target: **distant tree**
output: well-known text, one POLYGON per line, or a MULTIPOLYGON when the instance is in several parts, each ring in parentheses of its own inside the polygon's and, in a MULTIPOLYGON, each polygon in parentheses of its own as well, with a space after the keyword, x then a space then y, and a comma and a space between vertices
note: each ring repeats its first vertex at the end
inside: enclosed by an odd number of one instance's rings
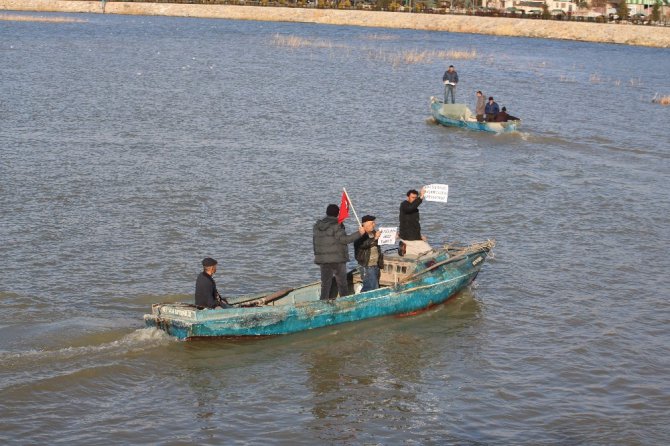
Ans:
POLYGON ((391 3, 391 0, 376 0, 375 4, 377 9, 384 10, 388 10, 391 3))
POLYGON ((542 6, 542 11, 541 18, 546 20, 551 19, 551 12, 549 11, 549 7, 547 3, 545 2, 542 6))
POLYGON ((660 21, 660 2, 656 1, 653 6, 651 14, 651 20, 652 22, 656 22, 660 21))
POLYGON ((628 5, 626 1, 627 0, 619 0, 619 3, 617 7, 617 14, 620 21, 626 20, 629 18, 629 14, 628 5))
POLYGON ((607 3, 607 0, 592 0, 591 3, 592 8, 596 10, 599 10, 604 14, 607 3))

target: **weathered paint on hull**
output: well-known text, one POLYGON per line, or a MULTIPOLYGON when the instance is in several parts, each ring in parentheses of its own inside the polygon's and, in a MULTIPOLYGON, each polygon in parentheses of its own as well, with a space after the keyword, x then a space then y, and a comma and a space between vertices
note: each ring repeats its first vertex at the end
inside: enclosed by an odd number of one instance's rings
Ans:
MULTIPOLYGON (((490 248, 485 248, 465 255, 407 283, 340 298, 330 302, 321 301, 305 302, 301 304, 210 310, 186 311, 194 314, 190 317, 163 317, 159 310, 145 316, 146 325, 157 327, 180 339, 199 337, 220 337, 265 336, 287 334, 333 325, 388 315, 407 314, 444 302, 473 281, 481 268, 490 248)), ((315 284, 315 293, 318 293, 319 284, 315 284)))
POLYGON ((440 113, 442 102, 431 102, 431 113, 435 120, 440 124, 445 126, 454 127, 466 128, 471 130, 488 132, 493 133, 501 133, 514 132, 518 130, 518 121, 511 121, 503 123, 469 121, 451 118, 440 113))

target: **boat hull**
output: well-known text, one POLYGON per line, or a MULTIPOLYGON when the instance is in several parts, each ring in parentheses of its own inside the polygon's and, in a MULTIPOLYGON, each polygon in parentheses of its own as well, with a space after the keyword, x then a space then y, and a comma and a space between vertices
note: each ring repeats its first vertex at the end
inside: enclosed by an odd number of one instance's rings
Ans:
POLYGON ((472 130, 493 133, 505 133, 518 131, 520 125, 520 121, 497 122, 480 122, 475 119, 462 119, 448 116, 441 113, 443 103, 433 97, 431 100, 431 113, 436 122, 444 126, 465 128, 472 130))
POLYGON ((446 301, 472 282, 479 272, 491 247, 484 247, 452 259, 447 256, 430 259, 433 264, 445 263, 406 282, 329 301, 318 300, 320 283, 313 284, 297 289, 275 304, 249 308, 205 309, 199 310, 188 304, 155 304, 151 313, 144 316, 146 325, 159 328, 180 339, 188 339, 200 337, 232 337, 280 335, 389 315, 412 313, 446 301), (315 300, 300 301, 300 296, 308 294, 315 300))

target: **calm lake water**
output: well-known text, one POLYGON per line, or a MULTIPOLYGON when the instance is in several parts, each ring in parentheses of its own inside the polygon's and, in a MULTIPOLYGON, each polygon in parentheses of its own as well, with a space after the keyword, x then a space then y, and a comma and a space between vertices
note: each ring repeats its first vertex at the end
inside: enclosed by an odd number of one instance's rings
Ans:
POLYGON ((83 23, 0 22, 0 444, 212 444, 659 445, 670 440, 669 260, 661 249, 670 240, 670 108, 651 103, 654 94, 670 95, 670 50, 596 44, 401 30, 177 18, 76 15, 83 23), (397 225, 397 209, 406 191, 432 182, 450 185, 449 203, 422 204, 422 223, 431 242, 497 240, 498 244, 474 286, 447 304, 415 317, 380 319, 269 339, 178 342, 142 324, 152 302, 190 301, 201 258, 209 255, 221 261, 217 280, 225 295, 270 290, 318 280, 318 268, 313 264, 311 228, 346 186, 358 214, 374 213, 381 225, 397 225), (441 75, 453 63, 461 77, 456 96, 474 107, 474 91, 481 89, 524 120, 521 134, 495 136, 436 126, 429 118, 429 96, 442 94, 441 75), (432 54, 416 65, 398 61, 404 54, 448 50, 477 52, 473 59, 456 59, 432 54), (277 35, 301 43, 289 47, 277 35))

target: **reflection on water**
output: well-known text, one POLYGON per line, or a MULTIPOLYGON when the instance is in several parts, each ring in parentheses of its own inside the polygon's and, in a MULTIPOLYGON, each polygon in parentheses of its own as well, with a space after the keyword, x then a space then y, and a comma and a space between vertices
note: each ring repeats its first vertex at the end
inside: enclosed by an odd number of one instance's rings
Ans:
POLYGON ((308 385, 312 392, 313 406, 309 409, 315 419, 308 425, 321 441, 333 441, 345 443, 357 443, 371 440, 380 435, 391 438, 401 433, 418 429, 415 416, 432 411, 440 412, 439 408, 420 398, 418 390, 431 378, 422 373, 438 360, 435 355, 442 343, 457 343, 464 326, 471 324, 476 316, 478 305, 469 293, 463 293, 446 304, 414 318, 389 318, 364 324, 363 327, 346 326, 339 329, 336 337, 324 345, 314 346, 303 354, 308 374, 308 385), (424 327, 432 319, 438 319, 443 325, 438 329, 424 327))

